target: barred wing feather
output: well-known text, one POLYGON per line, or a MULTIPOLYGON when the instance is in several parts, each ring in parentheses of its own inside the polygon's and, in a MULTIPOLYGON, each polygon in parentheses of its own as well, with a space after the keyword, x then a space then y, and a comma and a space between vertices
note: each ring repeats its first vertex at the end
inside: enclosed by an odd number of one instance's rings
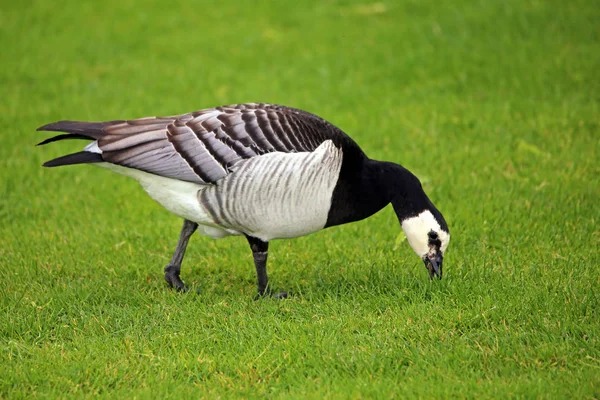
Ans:
POLYGON ((301 152, 312 151, 329 138, 338 146, 351 139, 340 130, 326 121, 310 113, 282 106, 249 103, 245 104, 218 107, 172 117, 155 117, 115 122, 101 127, 100 132, 94 132, 98 148, 102 153, 104 161, 179 180, 202 183, 214 183, 231 172, 235 164, 243 160, 271 152, 301 152))

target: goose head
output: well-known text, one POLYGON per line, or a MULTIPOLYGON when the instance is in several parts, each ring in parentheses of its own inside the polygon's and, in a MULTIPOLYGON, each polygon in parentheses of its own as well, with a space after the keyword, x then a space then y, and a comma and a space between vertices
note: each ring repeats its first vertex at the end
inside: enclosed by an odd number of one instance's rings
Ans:
POLYGON ((400 165, 388 164, 390 173, 386 174, 386 181, 389 186, 389 197, 408 241, 412 248, 424 263, 429 273, 430 279, 435 277, 442 278, 444 254, 448 247, 450 239, 448 226, 443 216, 427 196, 418 178, 409 171, 400 165))
POLYGON ((437 209, 433 208, 432 210, 427 209, 415 216, 409 217, 404 219, 401 224, 409 243, 415 252, 423 261, 429 273, 430 279, 435 277, 442 278, 443 268, 443 257, 449 243, 450 235, 445 221, 437 209))

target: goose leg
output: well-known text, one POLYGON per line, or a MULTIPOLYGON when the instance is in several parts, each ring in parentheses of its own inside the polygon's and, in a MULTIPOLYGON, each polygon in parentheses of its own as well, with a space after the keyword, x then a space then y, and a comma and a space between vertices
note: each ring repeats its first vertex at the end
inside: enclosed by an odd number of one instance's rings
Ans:
POLYGON ((170 286, 178 291, 183 291, 187 290, 183 282, 180 278, 180 272, 181 266, 189 239, 198 227, 197 223, 188 220, 184 220, 183 226, 181 231, 179 240, 171 261, 164 269, 165 275, 165 279, 170 286))
MULTIPOLYGON (((268 283, 268 279, 266 267, 268 252, 268 242, 264 242, 261 240, 250 236, 246 236, 247 239, 252 251, 257 275, 258 297, 261 297, 270 294, 270 289, 268 283)), ((280 299, 289 297, 287 292, 281 292, 273 296, 280 299)))

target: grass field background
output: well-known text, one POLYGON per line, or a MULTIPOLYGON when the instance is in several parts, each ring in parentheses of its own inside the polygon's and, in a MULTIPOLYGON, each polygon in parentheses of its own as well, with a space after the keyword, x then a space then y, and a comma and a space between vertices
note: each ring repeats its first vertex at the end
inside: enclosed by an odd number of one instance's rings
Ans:
POLYGON ((178 2, 124 0, 99 2, 4 1, 0 7, 0 307, 0 397, 196 397, 343 398, 448 397, 599 398, 600 394, 599 290, 600 286, 600 9, 596 1, 451 1, 178 2), (255 300, 255 275, 248 243, 238 237, 219 241, 193 236, 181 271, 184 280, 201 294, 177 294, 167 288, 162 272, 176 244, 181 222, 147 197, 137 183, 92 166, 43 169, 41 162, 80 148, 81 142, 33 146, 48 136, 34 129, 59 119, 105 120, 181 113, 211 106, 248 101, 280 103, 309 110, 333 122, 353 137, 372 158, 398 162, 415 172, 450 225, 452 240, 445 259, 445 280, 429 282, 425 268, 404 240, 391 206, 366 221, 322 231, 309 237, 271 243, 269 268, 272 285, 297 293, 291 300, 255 300))

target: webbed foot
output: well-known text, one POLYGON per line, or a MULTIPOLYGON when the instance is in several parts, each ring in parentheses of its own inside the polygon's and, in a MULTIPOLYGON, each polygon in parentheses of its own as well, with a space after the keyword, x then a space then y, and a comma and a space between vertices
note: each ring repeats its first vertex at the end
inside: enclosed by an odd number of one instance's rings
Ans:
POLYGON ((171 288, 176 289, 179 293, 179 291, 184 292, 188 291, 188 289, 183 282, 180 277, 180 267, 170 264, 164 268, 165 276, 164 274, 165 279, 171 288))

